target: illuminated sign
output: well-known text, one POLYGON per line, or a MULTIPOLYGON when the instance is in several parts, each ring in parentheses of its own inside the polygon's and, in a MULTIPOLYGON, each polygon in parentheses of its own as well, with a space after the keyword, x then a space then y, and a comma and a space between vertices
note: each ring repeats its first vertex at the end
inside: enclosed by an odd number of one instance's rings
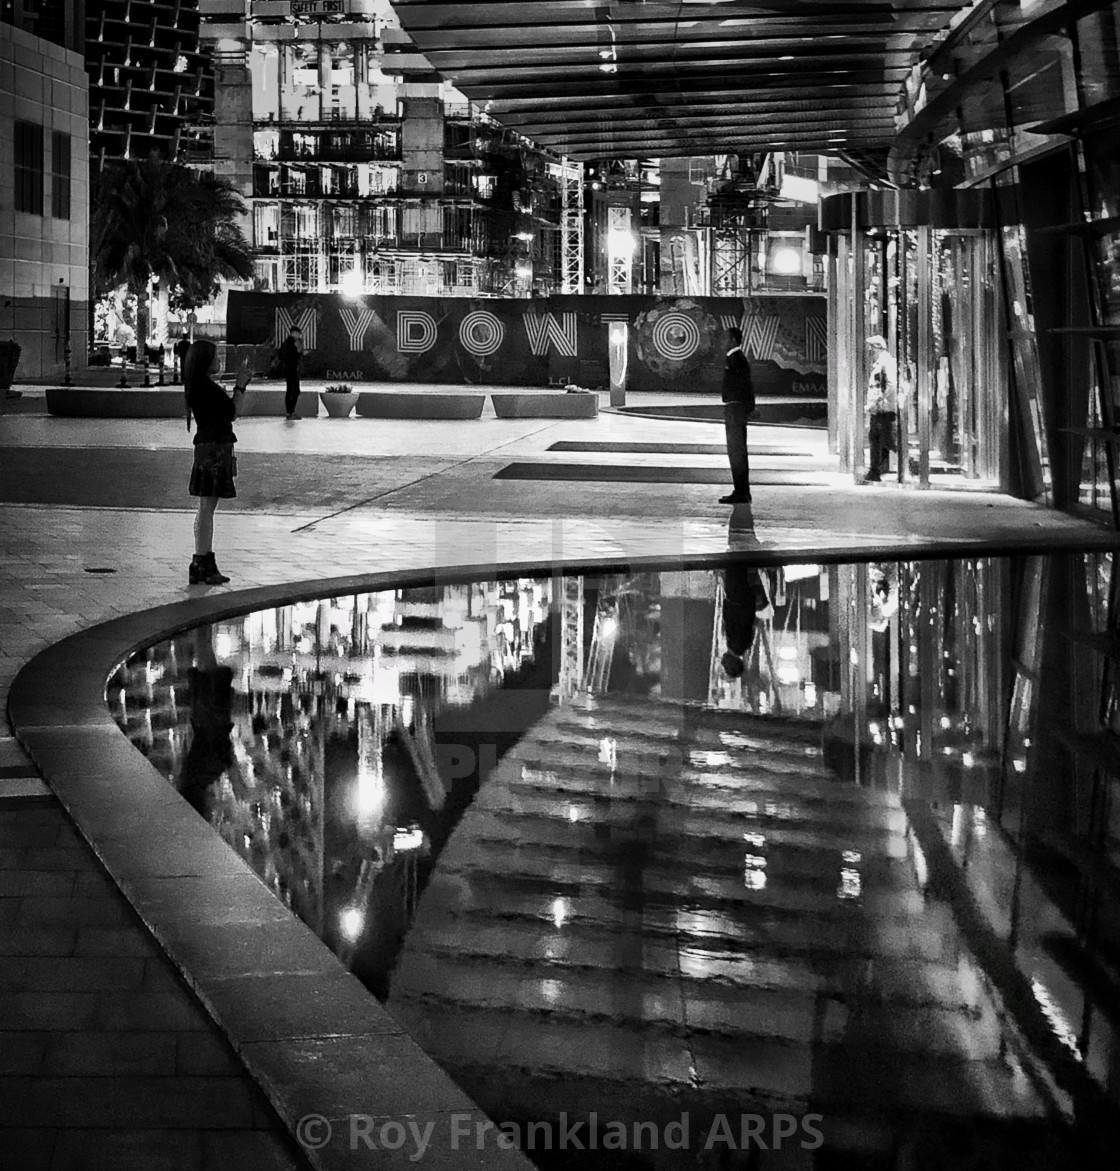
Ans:
POLYGON ((336 15, 346 14, 346 0, 291 0, 291 15, 296 16, 336 15))

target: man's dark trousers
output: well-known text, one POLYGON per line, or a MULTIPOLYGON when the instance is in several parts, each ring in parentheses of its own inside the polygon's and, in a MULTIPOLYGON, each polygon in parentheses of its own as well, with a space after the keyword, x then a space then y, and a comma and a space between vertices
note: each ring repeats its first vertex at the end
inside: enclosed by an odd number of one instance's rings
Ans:
POLYGON ((868 434, 869 452, 869 479, 878 480, 889 472, 890 454, 896 445, 895 437, 898 417, 897 412, 872 412, 869 416, 868 434))
POLYGON ((286 376, 285 407, 286 412, 289 416, 295 414, 296 408, 296 404, 300 395, 300 382, 298 372, 288 372, 286 376))
POLYGON ((747 424, 750 408, 744 403, 729 402, 724 404, 726 443, 733 484, 733 492, 738 495, 750 494, 750 475, 747 439, 747 424))

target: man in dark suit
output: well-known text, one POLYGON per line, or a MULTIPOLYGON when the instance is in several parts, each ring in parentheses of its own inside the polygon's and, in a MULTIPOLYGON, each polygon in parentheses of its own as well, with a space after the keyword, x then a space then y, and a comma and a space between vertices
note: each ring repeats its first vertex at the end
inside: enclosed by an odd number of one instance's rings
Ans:
POLYGON ((747 438, 747 417, 756 408, 750 366, 742 347, 742 332, 734 326, 727 331, 731 348, 727 351, 722 384, 727 450, 733 481, 733 492, 720 498, 720 502, 733 504, 750 502, 752 498, 750 486, 747 438))
POLYGON ((302 331, 298 326, 292 325, 288 337, 280 347, 278 354, 282 371, 286 381, 285 402, 286 416, 288 420, 296 420, 296 405, 301 392, 299 375, 303 348, 302 331))

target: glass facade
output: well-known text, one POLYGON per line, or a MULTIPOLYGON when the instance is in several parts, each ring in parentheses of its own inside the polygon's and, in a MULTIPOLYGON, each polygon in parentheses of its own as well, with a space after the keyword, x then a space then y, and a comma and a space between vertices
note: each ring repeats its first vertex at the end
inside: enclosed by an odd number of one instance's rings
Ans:
POLYGON ((1001 393, 1007 376, 998 247, 990 230, 879 227, 857 230, 854 247, 850 236, 843 239, 833 262, 832 337, 842 336, 834 362, 832 402, 836 422, 834 440, 844 470, 861 475, 868 467, 868 417, 864 408, 871 374, 865 339, 875 335, 883 337, 897 366, 897 439, 890 463, 890 479, 931 488, 965 483, 981 489, 1005 486, 1006 413, 1001 393))

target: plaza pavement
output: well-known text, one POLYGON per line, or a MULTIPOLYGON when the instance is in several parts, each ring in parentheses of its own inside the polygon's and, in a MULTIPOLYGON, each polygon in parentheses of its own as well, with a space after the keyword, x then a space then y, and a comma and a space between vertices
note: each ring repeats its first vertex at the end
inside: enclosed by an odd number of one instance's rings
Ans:
MULTIPOLYGON (((688 482, 696 472, 723 479, 723 455, 647 448, 719 444, 723 429, 712 424, 643 419, 607 413, 586 421, 484 419, 468 423, 248 419, 238 422, 239 496, 216 515, 215 550, 231 581, 227 587, 187 589, 186 570, 192 547, 192 509, 185 488, 190 463, 189 436, 176 420, 55 420, 43 414, 41 394, 29 388, 15 410, 0 416, 0 690, 5 706, 15 673, 49 645, 95 624, 155 606, 301 582, 437 567, 688 557, 743 550, 825 555, 1113 544, 1115 533, 997 494, 855 486, 837 471, 821 430, 758 426, 751 430, 754 507, 733 509, 717 504, 724 484, 688 482), (513 464, 587 466, 593 479, 494 478, 513 464), (647 450, 603 451, 590 444, 638 444, 647 450), (558 441, 583 450, 549 450, 558 441)), ((300 1152, 187 986, 145 930, 6 726, 0 729, 0 1164, 24 1171, 131 1168, 292 1167, 302 1165, 300 1152)), ((56 680, 60 704, 68 692, 64 669, 56 680)))

